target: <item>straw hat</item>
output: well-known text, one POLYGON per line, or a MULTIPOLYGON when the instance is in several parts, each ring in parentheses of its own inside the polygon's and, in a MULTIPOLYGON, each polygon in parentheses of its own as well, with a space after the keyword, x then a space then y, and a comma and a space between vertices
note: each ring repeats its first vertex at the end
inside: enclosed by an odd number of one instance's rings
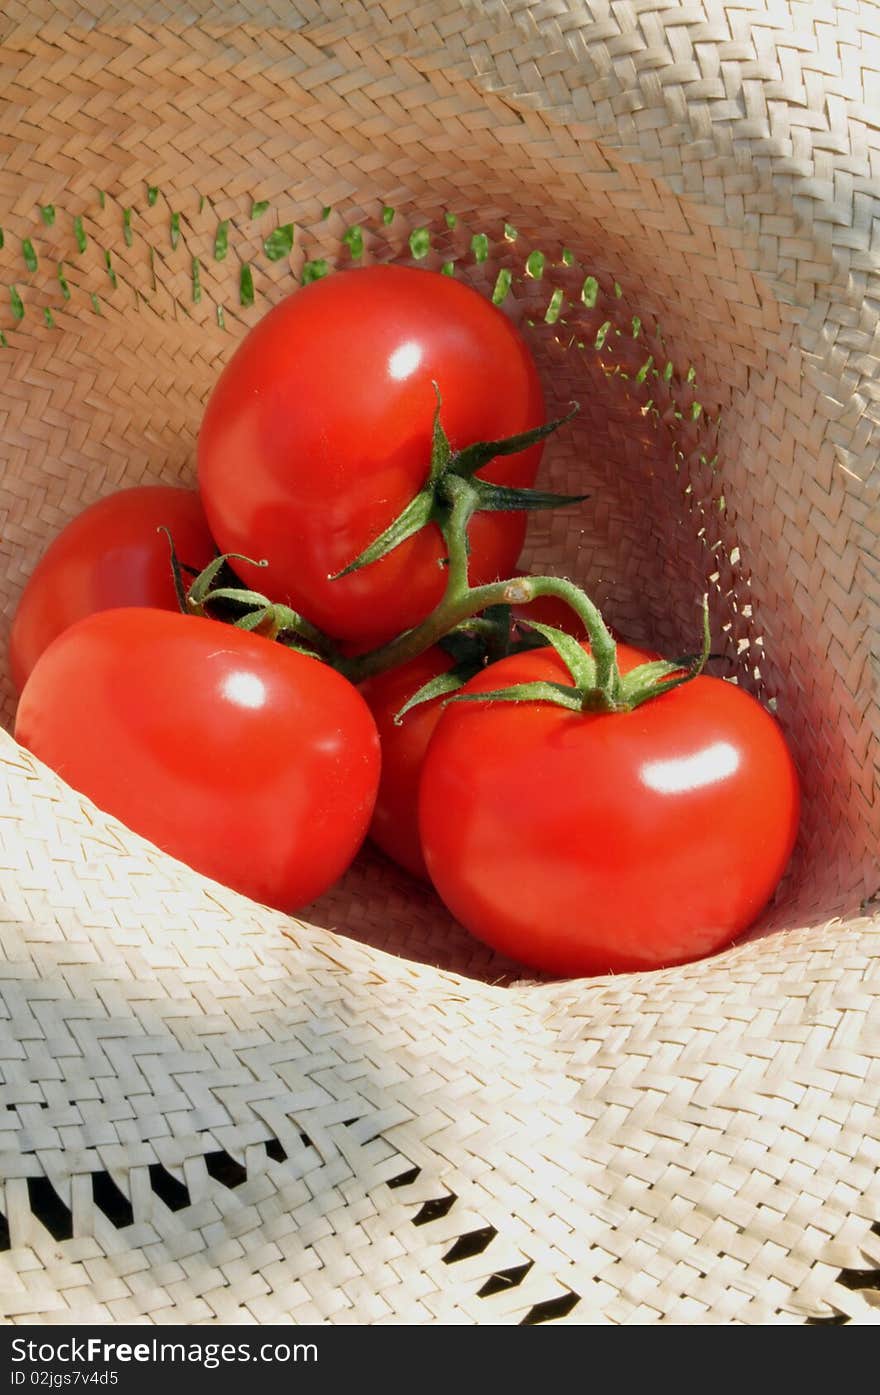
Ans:
POLYGON ((442 262, 488 293, 511 271, 505 309, 525 326, 553 406, 577 397, 584 411, 545 454, 547 483, 591 495, 578 512, 538 519, 524 561, 580 579, 622 634, 676 653, 693 645, 700 594, 710 588, 715 645, 734 658, 739 679, 773 705, 796 753, 806 794, 800 847, 775 903, 745 944, 688 968, 590 981, 533 983, 470 940, 427 893, 369 852, 335 891, 294 921, 264 910, 188 871, 97 810, 4 736, 0 748, 2 1211, 0 1308, 7 1321, 437 1323, 869 1322, 878 1309, 865 1272, 880 1264, 878 1157, 877 707, 880 225, 876 6, 556 5, 551 0, 204 4, 196 22, 161 4, 32 3, 4 7, 2 100, 0 430, 3 624, 46 541, 85 504, 127 483, 190 480, 204 396, 245 328, 301 279, 305 263, 442 262))

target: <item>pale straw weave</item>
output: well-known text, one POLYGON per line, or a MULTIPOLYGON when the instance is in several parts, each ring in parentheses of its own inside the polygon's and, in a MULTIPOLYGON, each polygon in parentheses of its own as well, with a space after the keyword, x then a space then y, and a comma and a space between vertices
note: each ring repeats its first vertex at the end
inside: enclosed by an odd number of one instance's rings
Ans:
POLYGON ((189 872, 101 814, 4 737, 2 748, 2 1209, 0 1309, 8 1322, 645 1323, 871 1322, 880 1252, 877 983, 878 447, 880 440, 880 14, 876 4, 563 3, 559 0, 303 0, 192 6, 11 0, 0 22, 0 266, 0 421, 4 625, 44 543, 86 503, 128 482, 190 480, 204 396, 244 330, 314 262, 455 261, 456 273, 491 294, 501 268, 513 273, 505 308, 525 326, 554 408, 576 397, 584 411, 546 453, 545 483, 591 495, 579 511, 538 519, 525 562, 578 577, 625 636, 677 653, 694 646, 701 592, 712 591, 714 646, 777 713, 795 749, 806 793, 802 840, 777 902, 748 942, 710 961, 656 974, 538 985, 470 940, 429 896, 372 853, 302 921, 267 912, 189 872), (293 250, 272 262, 263 241, 290 222, 293 250), (242 266, 252 268, 254 304, 241 306, 242 266), (214 256, 219 221, 229 220, 227 257, 214 256))

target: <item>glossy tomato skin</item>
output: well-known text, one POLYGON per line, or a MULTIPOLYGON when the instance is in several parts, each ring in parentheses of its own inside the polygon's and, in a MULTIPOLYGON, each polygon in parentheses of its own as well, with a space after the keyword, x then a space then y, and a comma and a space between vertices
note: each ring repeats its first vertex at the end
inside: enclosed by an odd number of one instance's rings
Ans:
MULTIPOLYGON (((447 706, 431 740, 423 767, 420 798, 421 841, 431 879, 447 906, 471 932, 505 954, 548 974, 575 976, 658 968, 697 959, 723 948, 754 921, 773 893, 794 847, 800 790, 790 754, 776 721, 741 688, 705 675, 626 714, 579 715, 545 703, 464 703, 447 706)), ((470 681, 469 691, 478 691, 539 678, 566 683, 566 671, 554 653, 543 649, 500 662, 470 681)), ((622 670, 642 660, 640 652, 618 645, 622 670)))
MULTIPOLYGON (((334 274, 299 290, 272 309, 247 335, 223 372, 209 399, 198 441, 199 482, 209 523, 221 549, 269 559, 260 583, 274 599, 288 602, 333 636, 365 648, 380 644, 422 620, 438 603, 444 587, 444 544, 432 523, 380 561, 338 581, 330 581, 392 522, 428 478, 436 380, 443 396, 443 424, 454 449, 520 432, 546 420, 542 392, 529 351, 512 323, 482 295, 456 280, 425 270, 395 266, 376 266, 334 274)), ((471 579, 475 584, 512 574, 524 539, 524 514, 482 513, 471 524, 471 579)), ((515 456, 497 459, 481 473, 485 478, 519 487, 533 484, 542 448, 537 446, 515 456)))
POLYGON ((36 664, 19 702, 15 737, 74 788, 165 851, 196 869, 260 902, 287 912, 303 906, 333 883, 351 861, 367 831, 379 777, 379 746, 374 722, 359 692, 334 670, 282 646, 213 621, 150 609, 104 611, 78 622, 55 639, 36 664))
POLYGON ((9 649, 11 678, 19 693, 37 659, 54 637, 80 618, 97 611, 124 606, 147 606, 177 611, 167 536, 157 531, 162 524, 170 530, 180 561, 201 570, 216 553, 197 491, 173 486, 138 486, 103 497, 75 517, 52 541, 24 587, 12 624, 9 649))
POLYGON ((455 660, 440 647, 434 646, 419 657, 362 683, 361 691, 376 721, 382 753, 381 777, 369 837, 385 854, 415 877, 427 881, 428 873, 422 853, 418 822, 418 799, 421 770, 428 744, 443 710, 444 697, 440 696, 419 704, 404 715, 399 726, 394 724, 394 717, 411 697, 425 684, 453 666, 455 660))

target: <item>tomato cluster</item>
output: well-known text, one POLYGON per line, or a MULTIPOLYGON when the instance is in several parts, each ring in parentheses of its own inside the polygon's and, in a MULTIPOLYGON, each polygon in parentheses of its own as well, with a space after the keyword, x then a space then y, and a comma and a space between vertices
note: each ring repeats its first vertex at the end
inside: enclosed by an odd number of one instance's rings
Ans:
POLYGON ((727 945, 760 914, 784 873, 796 836, 799 793, 792 759, 776 721, 737 685, 703 673, 708 648, 688 667, 616 643, 589 599, 568 581, 515 575, 528 510, 567 502, 533 489, 544 439, 559 423, 546 423, 540 380, 526 345, 509 319, 474 290, 435 272, 386 266, 339 273, 300 289, 272 309, 243 340, 210 393, 198 442, 198 491, 166 487, 128 489, 90 506, 54 540, 26 586, 11 631, 9 666, 19 691, 16 738, 73 786, 168 853, 255 900, 289 912, 304 907, 346 871, 368 831, 386 854, 433 887, 466 928, 499 950, 543 972, 574 975, 662 967, 702 956, 727 945))

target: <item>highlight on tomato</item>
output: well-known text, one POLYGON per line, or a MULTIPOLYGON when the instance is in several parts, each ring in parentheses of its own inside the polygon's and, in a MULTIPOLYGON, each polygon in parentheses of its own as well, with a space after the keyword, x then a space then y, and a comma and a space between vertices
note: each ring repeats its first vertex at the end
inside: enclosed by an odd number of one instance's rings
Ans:
POLYGON ((192 868, 264 904, 290 913, 325 891, 347 868, 367 833, 379 780, 380 752, 374 720, 358 690, 332 668, 290 648, 217 621, 145 608, 100 611, 70 626, 49 645, 35 665, 20 699, 14 732, 18 741, 96 805, 192 868))
POLYGON ((170 563, 168 537, 158 531, 162 526, 171 533, 180 561, 199 571, 206 566, 216 552, 196 490, 173 486, 137 486, 113 493, 93 503, 68 523, 47 548, 24 587, 12 623, 9 645, 10 673, 16 689, 20 693, 39 656, 55 636, 77 620, 97 611, 124 606, 146 606, 176 611, 178 605, 170 563))

